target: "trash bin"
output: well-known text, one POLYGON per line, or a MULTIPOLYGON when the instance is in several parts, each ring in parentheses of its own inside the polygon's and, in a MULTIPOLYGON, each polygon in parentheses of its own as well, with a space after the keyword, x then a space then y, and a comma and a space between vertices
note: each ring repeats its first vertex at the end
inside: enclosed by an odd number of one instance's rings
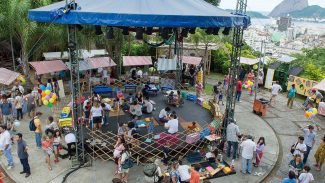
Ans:
POLYGON ((267 111, 267 107, 269 103, 269 100, 263 99, 265 98, 262 98, 254 100, 253 108, 253 112, 258 115, 263 116, 265 116, 267 111))

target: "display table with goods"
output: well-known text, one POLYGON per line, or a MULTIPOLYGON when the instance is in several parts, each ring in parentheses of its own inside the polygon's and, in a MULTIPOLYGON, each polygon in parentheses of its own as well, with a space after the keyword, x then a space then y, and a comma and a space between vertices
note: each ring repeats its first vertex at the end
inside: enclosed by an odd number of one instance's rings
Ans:
POLYGON ((224 161, 220 162, 212 162, 204 161, 206 162, 201 162, 196 164, 192 164, 191 166, 196 168, 196 172, 197 170, 200 174, 200 180, 211 179, 218 178, 230 175, 236 174, 236 172, 228 163, 224 161))

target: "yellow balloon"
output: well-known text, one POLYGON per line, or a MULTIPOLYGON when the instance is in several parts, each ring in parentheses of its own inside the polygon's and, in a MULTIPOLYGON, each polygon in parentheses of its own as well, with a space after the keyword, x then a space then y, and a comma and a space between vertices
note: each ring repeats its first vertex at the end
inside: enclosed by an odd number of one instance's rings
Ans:
POLYGON ((312 111, 312 113, 316 115, 318 112, 316 108, 313 108, 312 111))
POLYGON ((49 100, 50 103, 54 103, 56 101, 52 98, 50 99, 49 100))
POLYGON ((52 97, 54 100, 57 99, 57 95, 54 93, 53 92, 52 97))
POLYGON ((45 94, 48 95, 52 92, 49 90, 45 90, 45 94))
POLYGON ((43 104, 47 106, 49 103, 49 101, 47 100, 43 100, 43 104))

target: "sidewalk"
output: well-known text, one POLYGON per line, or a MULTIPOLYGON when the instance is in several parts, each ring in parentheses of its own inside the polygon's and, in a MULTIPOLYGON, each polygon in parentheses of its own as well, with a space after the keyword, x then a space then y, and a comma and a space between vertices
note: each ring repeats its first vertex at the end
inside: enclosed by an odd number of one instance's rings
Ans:
MULTIPOLYGON (((211 182, 235 182, 250 183, 261 182, 272 170, 276 163, 279 152, 279 144, 276 135, 270 126, 260 117, 252 113, 252 103, 244 101, 241 103, 236 104, 236 117, 241 133, 253 135, 256 141, 260 136, 264 136, 267 144, 265 148, 265 153, 259 168, 253 168, 253 175, 243 175, 240 171, 241 163, 240 159, 235 161, 235 167, 237 174, 221 178, 211 180, 211 182), (254 176, 254 172, 262 173, 262 176, 254 176)), ((70 171, 70 160, 62 160, 57 164, 53 164, 53 170, 49 171, 47 168, 42 150, 35 150, 36 148, 34 137, 34 134, 28 130, 28 126, 29 120, 25 119, 17 130, 19 132, 23 131, 23 137, 27 142, 30 147, 30 156, 29 160, 31 167, 31 171, 32 175, 27 179, 18 173, 22 170, 22 168, 17 157, 16 148, 15 144, 12 149, 15 163, 15 168, 11 170, 5 170, 14 181, 19 182, 33 183, 36 182, 46 182, 57 183, 62 182, 62 178, 70 171)), ((93 162, 93 167, 82 168, 68 176, 67 182, 75 183, 86 182, 84 183, 110 182, 114 175, 115 166, 113 162, 105 162, 98 160, 93 162)), ((142 167, 135 166, 130 170, 129 183, 138 183, 142 182, 143 174, 142 167)), ((45 118, 51 113, 47 107, 43 107, 39 110, 45 113, 41 118, 44 128, 45 126, 45 118)), ((5 165, 6 163, 5 157, 1 157, 1 165, 5 165)), ((220 107, 224 110, 224 106, 220 107)))

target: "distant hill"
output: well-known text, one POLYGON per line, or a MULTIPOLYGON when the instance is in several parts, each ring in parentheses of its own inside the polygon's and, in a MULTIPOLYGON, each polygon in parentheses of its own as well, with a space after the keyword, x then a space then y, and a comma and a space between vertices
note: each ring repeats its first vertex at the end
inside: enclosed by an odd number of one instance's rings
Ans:
MULTIPOLYGON (((268 17, 259 12, 253 11, 247 11, 246 14, 252 18, 254 18, 267 19, 268 17)), ((235 10, 227 9, 226 10, 226 11, 233 12, 235 12, 235 10)))
POLYGON ((282 2, 275 7, 269 15, 270 17, 274 17, 287 16, 285 15, 290 14, 293 12, 297 11, 302 10, 307 7, 308 7, 308 0, 283 0, 282 2))
POLYGON ((296 18, 325 18, 325 8, 323 8, 317 5, 312 5, 314 6, 309 6, 303 9, 304 10, 295 11, 290 13, 290 16, 296 18))
POLYGON ((259 12, 251 11, 247 11, 247 15, 251 17, 252 18, 267 19, 268 19, 268 17, 259 12))

